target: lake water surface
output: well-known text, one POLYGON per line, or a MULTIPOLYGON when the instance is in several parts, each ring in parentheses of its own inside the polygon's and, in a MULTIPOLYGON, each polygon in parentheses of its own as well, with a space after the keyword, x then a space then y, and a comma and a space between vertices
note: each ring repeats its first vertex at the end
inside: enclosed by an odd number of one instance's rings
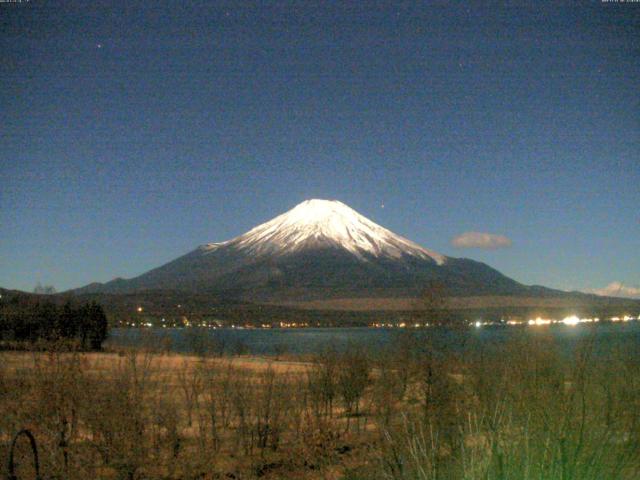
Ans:
MULTIPOLYGON (((287 329, 205 329, 196 328, 175 329, 112 329, 107 346, 150 346, 183 353, 213 352, 240 353, 263 355, 282 353, 307 354, 329 347, 339 350, 355 345, 360 345, 374 351, 383 349, 406 331, 404 329, 364 328, 309 328, 287 329)), ((420 340, 429 341, 438 347, 455 346, 462 344, 485 345, 498 344, 519 336, 534 338, 542 336, 551 336, 563 351, 570 352, 582 340, 592 337, 598 350, 606 350, 621 345, 631 345, 640 352, 640 321, 624 323, 603 323, 595 325, 507 326, 484 326, 480 328, 471 327, 459 335, 440 328, 433 328, 410 330, 420 340)))

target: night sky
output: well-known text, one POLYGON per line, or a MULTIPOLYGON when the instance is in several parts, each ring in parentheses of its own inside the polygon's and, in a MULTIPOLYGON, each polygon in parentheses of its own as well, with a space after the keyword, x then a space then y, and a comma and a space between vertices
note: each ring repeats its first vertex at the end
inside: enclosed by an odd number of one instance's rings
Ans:
POLYGON ((601 289, 617 281, 630 288, 640 286, 640 3, 560 2, 512 2, 510 7, 479 7, 470 2, 432 3, 346 2, 339 6, 308 2, 28 1, 0 5, 0 287, 31 290, 38 281, 62 290, 112 278, 135 276, 208 242, 227 240, 309 198, 338 199, 389 229, 443 254, 482 260, 518 281, 563 289, 601 289))

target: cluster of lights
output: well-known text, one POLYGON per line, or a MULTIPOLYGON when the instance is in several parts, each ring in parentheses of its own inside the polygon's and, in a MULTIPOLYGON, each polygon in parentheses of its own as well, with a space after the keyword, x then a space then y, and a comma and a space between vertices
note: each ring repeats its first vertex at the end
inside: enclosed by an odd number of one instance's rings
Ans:
MULTIPOLYGON (((595 323, 600 322, 600 318, 581 318, 575 315, 571 315, 559 320, 538 317, 527 321, 511 320, 496 322, 484 321, 480 319, 470 323, 477 328, 484 326, 497 325, 520 325, 541 326, 553 324, 561 324, 573 326, 583 323, 595 323)), ((396 323, 375 322, 368 326, 375 328, 418 328, 431 326, 429 323, 408 323, 404 322, 396 323)), ((304 328, 310 325, 305 322, 279 322, 278 326, 281 328, 304 328)), ((612 322, 627 322, 636 320, 640 321, 640 314, 636 317, 629 315, 625 315, 621 317, 615 316, 608 318, 612 322)), ((232 329, 272 328, 273 324, 263 323, 258 327, 249 324, 241 325, 231 324, 232 329)), ((151 327, 154 325, 150 322, 121 322, 119 324, 134 327, 151 327)), ((223 327, 219 322, 212 323, 203 321, 195 326, 215 329, 223 327)), ((181 320, 184 327, 191 327, 192 323, 184 315, 181 320)), ((166 319, 161 318, 162 328, 167 328, 166 319)), ((143 306, 138 306, 135 310, 139 313, 143 312, 143 306)), ((180 308, 181 304, 176 306, 180 308)))
POLYGON ((562 321, 562 323, 566 325, 576 325, 579 323, 584 322, 588 322, 599 321, 599 319, 581 319, 578 317, 574 315, 575 316, 571 316, 565 317, 562 321))
POLYGON ((530 325, 548 325, 554 322, 550 319, 547 319, 538 317, 536 319, 532 319, 528 320, 527 324, 530 325))
POLYGON ((309 326, 308 323, 304 322, 282 322, 282 320, 279 324, 280 328, 305 328, 309 326))
POLYGON ((374 322, 376 323, 369 324, 369 327, 374 328, 418 328, 427 327, 431 325, 428 323, 417 323, 409 324, 405 322, 397 323, 374 322))
MULTIPOLYGON (((153 327, 153 324, 150 322, 138 322, 140 323, 132 322, 128 322, 124 323, 126 326, 135 327, 139 327, 148 328, 153 327)), ((122 324, 123 324, 123 322, 119 322, 122 324)))
MULTIPOLYGON (((159 327, 164 328, 172 328, 181 327, 190 328, 195 327, 202 328, 217 329, 224 328, 224 325, 219 322, 204 322, 196 323, 189 321, 185 316, 172 324, 168 325, 166 319, 162 318, 159 327)), ((280 322, 277 324, 263 323, 257 326, 250 324, 235 324, 229 325, 229 328, 238 330, 251 329, 271 329, 275 327, 288 328, 304 328, 309 327, 309 324, 305 322, 280 322)), ((154 327, 153 323, 148 321, 144 322, 126 321, 119 321, 119 326, 136 327, 154 327)), ((318 323, 316 326, 320 326, 318 323)))
POLYGON ((635 318, 631 316, 626 315, 622 317, 612 317, 611 320, 613 322, 618 322, 623 321, 621 322, 626 322, 634 320, 640 320, 640 315, 639 315, 635 318))
MULTIPOLYGON (((600 322, 600 319, 596 317, 592 318, 581 318, 575 315, 571 315, 559 320, 539 317, 531 319, 527 321, 509 320, 504 323, 504 319, 500 322, 488 322, 480 320, 470 323, 477 328, 488 325, 498 325, 506 323, 508 325, 520 325, 541 326, 555 324, 561 324, 573 326, 583 323, 596 323, 600 322)), ((615 316, 608 319, 612 322, 626 322, 640 320, 640 314, 636 317, 628 315, 620 317, 615 316)))

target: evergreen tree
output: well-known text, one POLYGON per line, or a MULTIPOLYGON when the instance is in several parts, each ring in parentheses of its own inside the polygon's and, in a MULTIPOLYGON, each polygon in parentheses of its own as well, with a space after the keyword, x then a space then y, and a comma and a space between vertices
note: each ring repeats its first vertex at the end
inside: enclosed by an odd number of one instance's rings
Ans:
POLYGON ((58 317, 58 323, 57 328, 59 335, 63 338, 67 338, 69 339, 77 337, 78 333, 79 320, 78 309, 73 307, 72 302, 67 301, 63 307, 58 317))
POLYGON ((89 337, 91 350, 101 350, 103 341, 107 338, 108 328, 108 323, 107 318, 101 306, 93 301, 87 308, 88 316, 87 321, 89 325, 89 337))
POLYGON ((50 341, 60 339, 79 340, 81 348, 99 350, 108 333, 108 321, 103 309, 100 305, 94 302, 82 305, 74 304, 70 301, 62 306, 46 301, 36 301, 26 298, 21 299, 17 298, 0 300, 0 340, 10 340, 20 342, 35 342, 39 340, 46 340, 50 341))

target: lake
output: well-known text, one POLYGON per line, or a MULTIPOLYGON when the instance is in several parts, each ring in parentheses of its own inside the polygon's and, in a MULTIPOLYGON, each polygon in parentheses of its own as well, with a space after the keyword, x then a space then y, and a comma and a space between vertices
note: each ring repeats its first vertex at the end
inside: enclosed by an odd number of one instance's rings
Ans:
POLYGON ((118 347, 147 346, 183 353, 218 352, 266 355, 287 353, 296 354, 308 354, 329 347, 339 350, 355 345, 361 345, 374 351, 383 349, 406 331, 410 331, 419 339, 428 340, 438 347, 459 346, 463 339, 465 345, 485 345, 498 344, 519 336, 532 337, 551 336, 564 352, 570 352, 582 340, 592 336, 597 350, 610 349, 623 344, 632 345, 640 350, 640 321, 622 323, 603 323, 592 325, 508 326, 484 326, 480 328, 471 327, 459 334, 439 328, 414 329, 382 328, 309 328, 275 329, 207 329, 202 328, 166 329, 151 328, 139 329, 113 329, 105 345, 118 347))

